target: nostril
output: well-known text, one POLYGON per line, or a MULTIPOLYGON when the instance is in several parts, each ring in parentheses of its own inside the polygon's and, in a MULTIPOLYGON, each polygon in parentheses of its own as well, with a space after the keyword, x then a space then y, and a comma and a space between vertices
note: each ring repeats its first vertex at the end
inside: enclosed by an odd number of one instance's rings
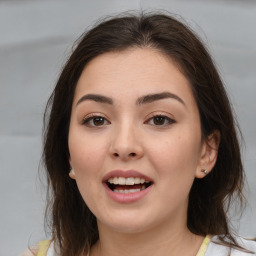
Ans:
POLYGON ((128 154, 122 153, 121 154, 117 152, 113 152, 112 155, 113 157, 117 158, 121 157, 122 158, 135 158, 137 155, 137 153, 132 152, 128 154))

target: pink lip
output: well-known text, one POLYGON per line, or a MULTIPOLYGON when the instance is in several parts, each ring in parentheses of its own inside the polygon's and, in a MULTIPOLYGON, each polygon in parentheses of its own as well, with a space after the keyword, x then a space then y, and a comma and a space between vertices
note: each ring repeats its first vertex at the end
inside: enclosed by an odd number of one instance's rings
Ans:
POLYGON ((113 191, 109 188, 107 184, 107 180, 110 178, 117 177, 126 177, 124 178, 133 177, 137 177, 145 179, 147 181, 151 181, 152 183, 152 179, 145 175, 138 172, 139 171, 131 170, 124 171, 122 170, 114 170, 104 176, 103 181, 103 185, 105 189, 108 196, 113 200, 119 203, 132 203, 140 200, 147 195, 150 191, 152 187, 152 185, 143 190, 136 192, 124 194, 125 193, 118 193, 113 191))

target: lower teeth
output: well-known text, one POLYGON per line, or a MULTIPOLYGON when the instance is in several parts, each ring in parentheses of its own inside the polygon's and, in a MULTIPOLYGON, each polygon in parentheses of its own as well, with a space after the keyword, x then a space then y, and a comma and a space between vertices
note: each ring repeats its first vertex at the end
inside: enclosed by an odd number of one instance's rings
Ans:
POLYGON ((119 190, 115 189, 113 191, 117 193, 124 193, 122 194, 133 193, 138 192, 143 190, 147 187, 146 186, 142 186, 142 188, 134 189, 119 190))

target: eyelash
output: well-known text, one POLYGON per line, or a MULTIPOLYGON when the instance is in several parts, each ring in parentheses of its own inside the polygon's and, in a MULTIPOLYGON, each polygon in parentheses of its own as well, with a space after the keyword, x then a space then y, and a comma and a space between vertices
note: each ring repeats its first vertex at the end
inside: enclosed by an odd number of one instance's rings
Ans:
POLYGON ((148 119, 144 122, 147 124, 149 124, 153 126, 161 127, 165 127, 173 124, 176 122, 175 120, 165 115, 161 114, 155 114, 153 115, 148 119), (150 124, 150 122, 151 121, 155 122, 153 121, 157 119, 155 118, 159 118, 159 117, 163 119, 164 119, 164 124, 159 124, 161 125, 154 124, 156 123, 150 124))
POLYGON ((106 118, 100 115, 92 114, 93 115, 87 116, 87 117, 83 119, 82 124, 89 127, 99 127, 105 125, 107 124, 105 123, 106 121, 108 126, 110 123, 106 118), (93 124, 89 122, 92 122, 96 121, 97 118, 103 119, 101 121, 105 122, 101 125, 95 125, 95 123, 93 124))
MULTIPOLYGON (((165 115, 159 114, 157 114, 153 115, 143 123, 159 127, 165 127, 174 124, 176 121, 173 119, 165 115), (156 121, 156 118, 162 118, 164 122, 163 124, 158 124, 152 123, 150 124, 151 120, 152 122, 156 121)), ((83 119, 82 124, 88 127, 100 127, 105 125, 109 125, 110 123, 106 118, 100 115, 97 115, 93 114, 83 119), (99 121, 104 122, 99 125, 95 125, 95 123, 91 123, 91 122, 95 122, 97 118, 102 119, 99 121)), ((158 121, 160 121, 159 119, 158 121)))

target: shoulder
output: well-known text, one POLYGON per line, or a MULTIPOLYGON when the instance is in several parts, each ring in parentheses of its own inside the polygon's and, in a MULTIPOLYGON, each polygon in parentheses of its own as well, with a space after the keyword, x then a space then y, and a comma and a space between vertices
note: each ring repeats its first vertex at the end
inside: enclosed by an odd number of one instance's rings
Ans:
MULTIPOLYGON (((212 255, 224 256, 229 255, 230 251, 230 249, 227 245, 219 244, 221 243, 217 236, 213 236, 211 240, 207 249, 205 256, 214 256, 212 255)), ((256 255, 256 242, 252 240, 248 240, 238 236, 235 236, 235 238, 238 244, 239 245, 243 248, 249 251, 254 252, 254 255, 253 253, 249 253, 236 249, 231 249, 231 256, 249 256, 256 255)))
POLYGON ((39 244, 30 248, 22 254, 19 256, 54 256, 55 254, 54 255, 53 242, 52 244, 50 240, 46 240, 39 242, 39 244))
POLYGON ((34 246, 32 247, 26 251, 21 254, 20 256, 36 256, 38 254, 39 246, 34 246))

